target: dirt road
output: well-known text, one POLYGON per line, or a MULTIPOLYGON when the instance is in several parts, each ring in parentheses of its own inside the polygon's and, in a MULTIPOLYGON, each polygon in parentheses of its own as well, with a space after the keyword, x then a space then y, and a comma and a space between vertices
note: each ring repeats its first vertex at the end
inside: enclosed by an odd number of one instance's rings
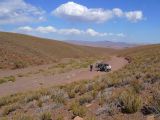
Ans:
MULTIPOLYGON (((35 90, 43 87, 45 87, 43 88, 52 86, 57 85, 68 83, 75 81, 83 80, 92 79, 97 76, 99 75, 106 74, 103 72, 97 72, 95 71, 91 72, 87 69, 77 69, 79 70, 74 70, 66 73, 62 73, 57 75, 51 75, 47 76, 41 75, 36 75, 29 77, 23 77, 17 78, 15 82, 9 82, 1 84, 0 85, 0 96, 3 96, 20 92, 26 92, 24 91, 35 90)), ((112 72, 117 70, 121 68, 127 64, 127 61, 123 58, 113 56, 110 61, 104 61, 112 66, 112 72)), ((26 69, 20 70, 1 71, 0 72, 0 76, 12 75, 16 75, 16 74, 25 72, 31 70, 27 68, 26 69)), ((49 65, 45 66, 33 67, 34 70, 41 68, 46 69, 44 68, 49 67, 49 65)))

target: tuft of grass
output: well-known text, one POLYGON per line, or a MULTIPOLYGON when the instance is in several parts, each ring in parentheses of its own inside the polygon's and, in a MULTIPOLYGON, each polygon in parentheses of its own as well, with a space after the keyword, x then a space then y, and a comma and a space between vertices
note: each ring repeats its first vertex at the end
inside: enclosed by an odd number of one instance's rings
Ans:
POLYGON ((70 90, 69 92, 68 90, 68 94, 69 98, 75 98, 76 93, 75 92, 74 90, 70 90))
POLYGON ((63 115, 59 114, 58 116, 57 114, 56 120, 64 120, 64 119, 63 115))
POLYGON ((79 98, 79 104, 82 105, 86 103, 90 103, 93 99, 93 96, 90 94, 88 93, 84 95, 79 98))
POLYGON ((21 107, 17 104, 11 104, 13 105, 5 106, 2 114, 5 116, 6 115, 7 115, 12 112, 21 107))
POLYGON ((17 79, 13 76, 10 76, 6 77, 0 78, 0 84, 11 81, 11 82, 15 82, 16 80, 17 79))
POLYGON ((65 104, 66 101, 65 96, 65 92, 64 91, 60 89, 55 89, 57 90, 54 90, 51 96, 52 100, 57 103, 64 104, 65 104))
POLYGON ((51 113, 49 112, 45 112, 40 115, 40 120, 52 120, 51 113))
POLYGON ((37 102, 37 106, 40 107, 42 107, 43 103, 41 100, 38 100, 37 102))
POLYGON ((144 83, 140 82, 140 80, 134 80, 133 82, 132 80, 130 84, 133 89, 133 91, 137 92, 135 93, 140 93, 140 92, 143 88, 142 84, 144 83))
POLYGON ((100 92, 100 97, 99 95, 98 101, 100 106, 104 106, 103 105, 106 101, 105 94, 104 96, 103 92, 100 92))
POLYGON ((40 94, 39 94, 35 92, 35 93, 30 94, 26 95, 25 99, 24 100, 25 104, 26 103, 30 102, 34 100, 38 100, 40 98, 40 94))
POLYGON ((80 105, 78 102, 74 101, 75 102, 71 103, 70 109, 71 109, 74 116, 74 117, 77 116, 84 117, 86 115, 86 111, 87 111, 85 107, 80 105))
POLYGON ((15 114, 13 117, 13 120, 35 120, 32 116, 22 113, 17 113, 19 114, 15 114))
POLYGON ((19 61, 15 61, 14 64, 13 69, 16 69, 23 68, 27 67, 27 64, 25 62, 19 61))
POLYGON ((120 98, 120 102, 122 106, 122 112, 129 113, 134 113, 138 111, 142 106, 142 101, 141 97, 137 94, 131 91, 127 90, 128 91, 124 91, 121 95, 120 98))

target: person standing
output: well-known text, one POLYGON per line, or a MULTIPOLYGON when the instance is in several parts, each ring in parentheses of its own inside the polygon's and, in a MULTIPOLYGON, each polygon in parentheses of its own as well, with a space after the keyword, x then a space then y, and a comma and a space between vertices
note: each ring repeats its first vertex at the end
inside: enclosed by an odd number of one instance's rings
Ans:
POLYGON ((93 69, 93 65, 91 63, 90 67, 90 71, 94 70, 93 69))

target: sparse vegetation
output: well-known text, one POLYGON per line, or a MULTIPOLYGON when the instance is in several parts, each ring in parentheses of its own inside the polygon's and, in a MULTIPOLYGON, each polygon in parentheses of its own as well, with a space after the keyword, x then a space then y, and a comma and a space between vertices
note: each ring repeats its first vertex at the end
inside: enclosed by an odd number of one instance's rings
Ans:
POLYGON ((10 104, 12 105, 5 106, 2 114, 4 115, 4 116, 9 114, 9 113, 14 111, 19 108, 21 107, 17 104, 10 104))
POLYGON ((32 116, 24 114, 25 113, 17 113, 17 114, 13 116, 13 120, 35 120, 32 116))
MULTIPOLYGON (((0 32, 1 39, 0 42, 0 68, 3 69, 10 68, 15 69, 22 68, 35 65, 39 65, 51 63, 56 63, 61 60, 65 58, 82 58, 93 57, 104 56, 108 55, 106 53, 112 52, 112 49, 101 48, 89 47, 74 45, 58 41, 56 41, 45 39, 24 35, 13 33, 0 32)), ((88 62, 84 62, 84 64, 81 64, 81 67, 86 67, 87 65, 90 61, 89 59, 88 62)), ((74 64, 71 66, 75 66, 74 64)))
POLYGON ((93 95, 92 97, 91 93, 88 93, 84 95, 79 98, 79 104, 82 105, 86 103, 90 103, 93 99, 93 95))
POLYGON ((137 94, 132 92, 133 91, 126 90, 128 91, 124 91, 121 95, 120 98, 120 102, 122 106, 122 111, 128 113, 134 113, 138 111, 142 106, 142 101, 141 97, 137 94))
POLYGON ((74 116, 78 116, 83 117, 86 115, 86 108, 82 106, 77 102, 74 101, 71 105, 70 108, 72 111, 74 116))
POLYGON ((15 61, 14 64, 13 69, 18 69, 27 67, 27 64, 25 62, 19 61, 15 61))
MULTIPOLYGON (((29 110, 34 111, 35 117, 39 116, 40 111, 51 111, 51 113, 57 111, 64 112, 70 116, 74 117, 77 116, 83 117, 83 118, 88 120, 92 120, 100 118, 108 119, 104 116, 110 116, 114 118, 120 114, 123 116, 124 112, 127 117, 137 114, 142 116, 146 115, 142 111, 143 108, 148 108, 148 110, 152 110, 147 114, 160 114, 160 93, 159 95, 160 75, 159 73, 160 69, 160 46, 148 46, 147 48, 134 50, 130 49, 127 52, 121 51, 121 56, 126 56, 130 58, 130 63, 120 70, 98 77, 93 80, 87 80, 71 83, 66 85, 58 86, 50 88, 43 89, 29 93, 18 94, 0 98, 0 107, 3 111, 2 117, 13 116, 12 112, 16 112, 19 107, 13 107, 18 104, 22 110, 26 110, 27 107, 29 110), (95 114, 95 111, 98 111, 95 117, 89 117, 90 115, 95 114), (33 108, 28 107, 29 105, 35 103, 35 107, 34 105, 33 108), (86 105, 91 105, 89 107, 86 105)), ((68 65, 64 64, 60 64, 56 67, 64 69, 68 66, 72 65, 67 63, 68 65)), ((48 120, 52 116, 43 114, 42 120, 48 120)), ((58 115, 54 119, 62 120, 64 115, 58 115)), ((72 66, 76 66, 75 69, 81 67, 76 64, 78 63, 73 62, 72 66)), ((16 120, 21 120, 20 118, 16 120)))
POLYGON ((40 120, 52 120, 51 115, 51 113, 49 112, 45 112, 40 115, 40 120))
POLYGON ((15 82, 16 80, 17 79, 13 76, 10 76, 6 77, 0 78, 0 84, 5 83, 11 81, 11 82, 15 82))

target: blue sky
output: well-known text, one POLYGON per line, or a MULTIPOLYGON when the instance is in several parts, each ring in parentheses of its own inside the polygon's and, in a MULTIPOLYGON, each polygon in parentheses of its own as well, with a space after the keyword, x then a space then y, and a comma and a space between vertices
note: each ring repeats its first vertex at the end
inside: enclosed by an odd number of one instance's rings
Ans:
POLYGON ((96 0, 74 0, 70 1, 66 0, 0 0, 0 30, 3 31, 22 33, 39 36, 40 37, 63 40, 86 40, 95 41, 106 40, 118 42, 143 43, 160 43, 160 6, 159 8, 160 2, 159 0, 96 0))

